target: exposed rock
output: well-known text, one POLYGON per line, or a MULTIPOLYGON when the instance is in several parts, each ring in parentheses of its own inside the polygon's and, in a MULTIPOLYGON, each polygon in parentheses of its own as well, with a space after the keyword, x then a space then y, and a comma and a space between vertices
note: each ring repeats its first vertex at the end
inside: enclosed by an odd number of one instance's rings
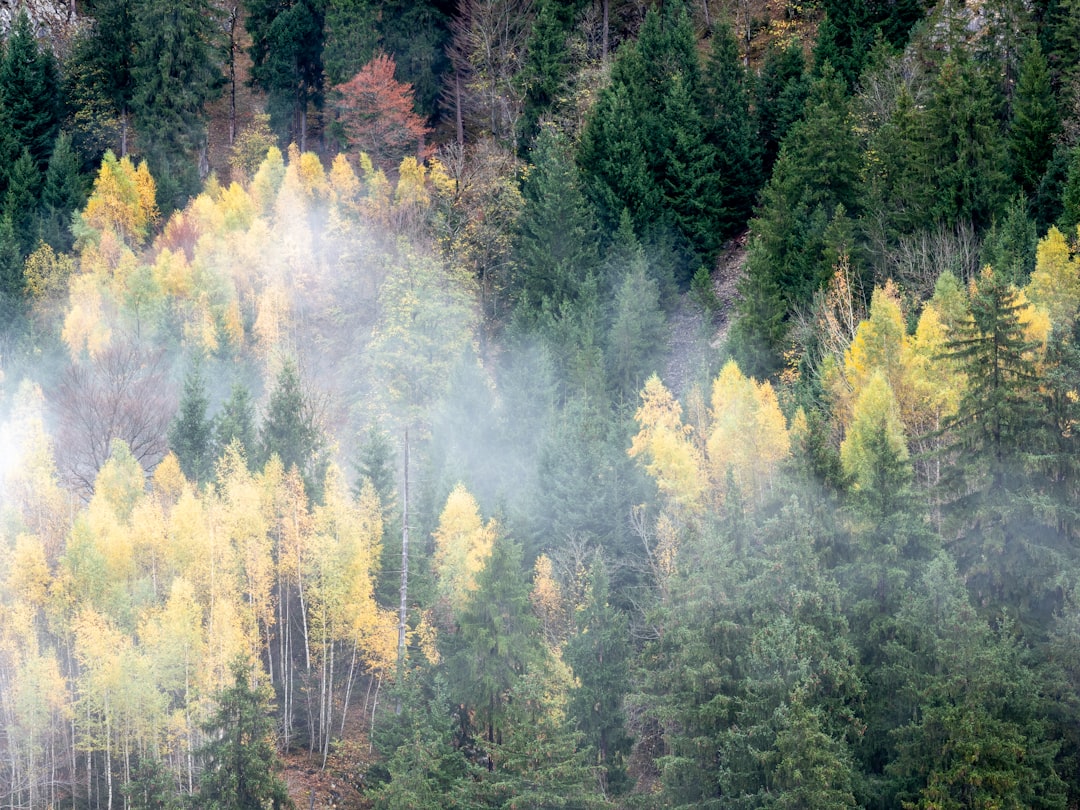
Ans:
POLYGON ((79 24, 80 19, 74 0, 0 0, 0 37, 7 38, 14 20, 21 9, 26 9, 38 38, 49 43, 57 54, 62 54, 79 24))

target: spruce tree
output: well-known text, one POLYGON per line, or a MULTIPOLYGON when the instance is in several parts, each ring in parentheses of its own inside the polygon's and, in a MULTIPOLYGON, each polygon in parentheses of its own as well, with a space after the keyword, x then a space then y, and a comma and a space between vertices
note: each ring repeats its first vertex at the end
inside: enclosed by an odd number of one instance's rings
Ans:
POLYGON ((61 114, 61 89, 56 63, 51 51, 39 47, 27 11, 21 8, 14 21, 0 67, 0 132, 6 133, 0 140, 0 146, 6 145, 7 154, 0 154, 0 193, 10 178, 10 166, 25 150, 29 152, 34 168, 39 175, 44 173, 59 129, 61 114))
POLYGON ((784 48, 772 42, 767 50, 762 67, 755 86, 755 110, 758 142, 762 151, 762 166, 763 176, 768 177, 779 154, 780 145, 795 122, 802 117, 810 83, 805 75, 805 62, 801 47, 795 42, 784 48))
POLYGON ((249 51, 253 63, 251 73, 253 83, 268 94, 268 110, 273 128, 285 142, 295 142, 302 151, 306 150, 309 108, 320 109, 323 101, 324 81, 323 57, 325 8, 322 0, 245 0, 246 26, 252 40, 249 51))
POLYGON ((539 132, 541 116, 553 107, 570 70, 570 53, 567 44, 568 32, 560 12, 563 4, 555 0, 540 0, 534 24, 526 46, 526 55, 519 79, 524 95, 522 114, 519 124, 519 144, 524 147, 531 143, 539 132))
POLYGON ((1020 68, 1020 72, 1013 99, 1011 120, 1008 137, 1009 156, 1013 180, 1026 194, 1031 195, 1037 188, 1046 170, 1054 151, 1054 136, 1059 124, 1047 63, 1037 40, 1032 39, 1029 43, 1020 68))
POLYGON ((24 148, 21 155, 11 168, 6 192, 0 210, 0 216, 8 217, 14 229, 15 242, 22 257, 27 256, 33 249, 38 239, 39 218, 38 213, 38 200, 40 191, 41 177, 28 148, 24 148))
POLYGON ((293 806, 279 773, 282 769, 273 737, 273 721, 268 707, 272 692, 268 687, 252 687, 253 674, 248 664, 239 660, 232 665, 233 684, 217 694, 217 707, 203 728, 209 740, 202 753, 206 761, 202 774, 198 795, 198 806, 213 810, 286 810, 293 806))
POLYGON ((254 406, 249 390, 240 383, 233 383, 230 394, 214 421, 214 460, 219 459, 230 444, 237 441, 244 453, 249 465, 255 464, 258 451, 254 406))
POLYGON ((207 0, 148 0, 137 7, 134 30, 138 45, 133 66, 134 90, 131 101, 141 152, 145 155, 158 186, 159 207, 166 213, 181 205, 198 187, 198 152, 206 146, 206 124, 203 109, 220 91, 223 80, 221 72, 221 34, 216 7, 207 0))
POLYGON ((42 209, 42 239, 59 253, 71 250, 73 240, 70 227, 72 214, 84 206, 87 198, 87 179, 82 173, 79 159, 73 147, 71 137, 62 131, 57 138, 48 165, 41 197, 42 209))
POLYGON ((513 288, 516 303, 526 318, 535 318, 543 306, 555 308, 577 297, 582 280, 596 268, 599 258, 599 238, 598 229, 589 204, 584 196, 568 138, 552 126, 544 126, 530 153, 531 166, 521 187, 525 205, 518 222, 519 234, 516 242, 517 266, 513 288))
POLYGON ((286 470, 297 467, 304 479, 310 494, 321 478, 317 465, 322 447, 322 436, 317 424, 312 401, 302 388, 298 370, 293 360, 286 360, 277 376, 274 389, 271 391, 259 438, 259 459, 263 465, 274 455, 278 456, 286 470))
POLYGON ((205 389, 205 384, 200 366, 196 363, 185 376, 178 412, 168 431, 169 447, 176 456, 186 477, 197 484, 203 484, 211 478, 214 463, 213 450, 213 423, 207 416, 208 401, 205 389))
POLYGON ((708 142, 714 148, 717 172, 723 181, 724 220, 717 222, 717 227, 724 231, 741 227, 750 216, 762 181, 760 144, 756 142, 753 120, 750 115, 748 78, 739 58, 737 43, 729 24, 720 24, 713 28, 711 50, 702 75, 701 85, 702 101, 700 107, 703 113, 708 142))

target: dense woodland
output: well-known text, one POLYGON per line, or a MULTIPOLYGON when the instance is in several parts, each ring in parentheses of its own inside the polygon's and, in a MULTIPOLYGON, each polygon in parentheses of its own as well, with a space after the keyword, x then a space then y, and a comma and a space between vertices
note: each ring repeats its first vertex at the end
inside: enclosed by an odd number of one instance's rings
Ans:
POLYGON ((0 804, 6 808, 538 808, 1076 808, 1080 793, 1080 0, 713 0, 445 0, 86 0, 55 26, 31 2, 12 19, 0 57, 0 804))

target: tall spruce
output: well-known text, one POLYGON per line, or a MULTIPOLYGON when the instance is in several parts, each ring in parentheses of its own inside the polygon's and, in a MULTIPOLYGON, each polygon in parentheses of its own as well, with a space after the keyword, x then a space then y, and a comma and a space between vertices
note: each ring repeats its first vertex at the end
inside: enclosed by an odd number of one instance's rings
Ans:
POLYGON ((169 447, 176 456, 186 477, 197 484, 207 483, 212 475, 214 461, 213 424, 207 413, 208 403, 201 367, 196 363, 186 374, 178 412, 168 431, 169 447))

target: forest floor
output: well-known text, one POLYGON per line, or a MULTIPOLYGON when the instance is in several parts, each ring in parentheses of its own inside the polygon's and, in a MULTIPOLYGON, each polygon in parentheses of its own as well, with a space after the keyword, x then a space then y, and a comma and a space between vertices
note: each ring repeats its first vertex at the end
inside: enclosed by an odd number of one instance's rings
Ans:
POLYGON ((708 362, 708 356, 717 357, 725 347, 730 326, 734 317, 737 298, 737 286, 745 264, 749 233, 745 232, 727 242, 719 256, 712 273, 713 290, 720 307, 709 314, 687 293, 682 295, 678 306, 671 318, 668 359, 663 374, 663 381, 677 396, 684 394, 694 383, 701 382, 693 377, 695 370, 712 367, 715 363, 708 362))

